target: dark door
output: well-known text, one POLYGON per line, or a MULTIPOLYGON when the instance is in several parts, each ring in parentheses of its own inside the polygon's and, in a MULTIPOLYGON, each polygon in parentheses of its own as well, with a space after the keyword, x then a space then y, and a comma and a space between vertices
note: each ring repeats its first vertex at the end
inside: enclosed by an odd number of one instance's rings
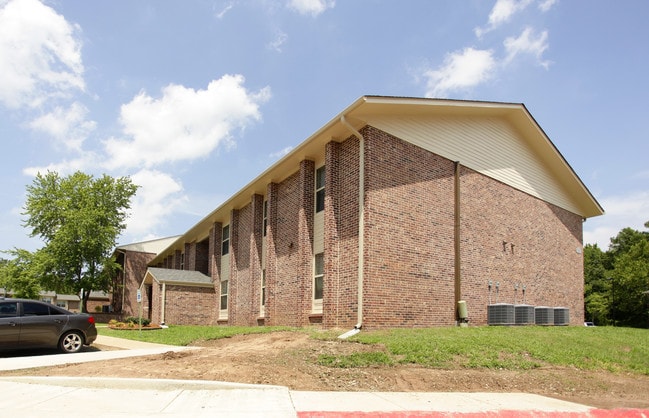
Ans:
POLYGON ((147 319, 152 320, 153 297, 152 290, 153 290, 151 285, 147 285, 146 287, 147 297, 148 306, 147 319))
POLYGON ((20 323, 18 315, 18 306, 17 302, 10 302, 0 302, 0 349, 4 349, 15 348, 18 344, 20 333, 20 323))

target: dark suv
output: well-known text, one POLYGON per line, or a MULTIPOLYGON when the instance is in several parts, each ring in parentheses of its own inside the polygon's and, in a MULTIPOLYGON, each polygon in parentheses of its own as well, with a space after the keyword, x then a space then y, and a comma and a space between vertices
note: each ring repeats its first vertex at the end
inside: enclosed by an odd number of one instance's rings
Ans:
POLYGON ((87 314, 76 314, 48 303, 33 300, 6 298, 0 297, 0 350, 11 349, 36 348, 57 348, 65 353, 74 353, 79 351, 83 345, 88 345, 95 341, 97 334, 94 318, 87 314))

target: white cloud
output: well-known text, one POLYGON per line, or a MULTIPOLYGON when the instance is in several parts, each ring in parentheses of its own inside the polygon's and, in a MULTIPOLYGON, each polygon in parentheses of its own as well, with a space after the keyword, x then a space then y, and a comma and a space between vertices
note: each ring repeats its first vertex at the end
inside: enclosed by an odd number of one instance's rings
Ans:
POLYGON ((273 159, 278 160, 286 155, 291 152, 293 148, 292 146, 288 146, 281 150, 270 154, 269 156, 273 159))
POLYGON ((0 101, 10 108, 19 108, 24 106, 37 107, 48 99, 55 97, 67 97, 71 91, 83 91, 86 86, 82 76, 84 71, 81 56, 81 43, 77 36, 80 28, 67 22, 63 16, 36 0, 13 0, 5 3, 0 10, 0 101))
POLYGON ((215 14, 216 18, 221 19, 225 16, 225 14, 231 10, 234 6, 234 4, 233 3, 229 3, 229 4, 215 14))
POLYGON ((602 250, 607 250, 610 243, 610 238, 614 237, 624 228, 629 227, 638 230, 645 230, 644 223, 649 221, 649 191, 641 191, 631 193, 626 195, 606 197, 598 200, 607 213, 602 216, 589 219, 584 223, 584 243, 597 244, 602 250))
POLYGON ((130 216, 127 221, 127 230, 130 235, 146 237, 151 235, 154 228, 161 224, 187 199, 182 193, 183 189, 182 184, 167 174, 156 170, 143 169, 131 176, 132 182, 140 187, 132 201, 130 216))
POLYGON ((497 0, 489 15, 487 27, 481 28, 475 28, 474 33, 475 31, 476 36, 480 37, 486 33, 495 29, 509 21, 514 14, 525 9, 533 0, 497 0))
POLYGON ((269 48, 278 52, 282 52, 282 47, 286 42, 288 40, 288 36, 286 33, 282 32, 278 32, 275 38, 270 42, 268 46, 269 48))
POLYGON ((508 37, 504 42, 506 53, 505 63, 509 63, 520 54, 530 54, 536 57, 538 63, 547 69, 549 66, 550 62, 542 60, 542 56, 548 47, 548 32, 544 31, 537 35, 536 37, 533 29, 527 26, 518 38, 508 37))
POLYGON ((538 7, 542 12, 546 12, 550 10, 557 2, 559 0, 544 0, 540 2, 538 7))
POLYGON ((21 172, 25 175, 33 177, 40 173, 45 173, 48 171, 56 172, 64 176, 79 171, 88 171, 100 167, 100 163, 103 159, 93 152, 91 151, 82 151, 77 158, 66 160, 56 163, 52 163, 46 166, 36 166, 24 168, 21 172))
POLYGON ((427 80, 427 86, 426 97, 445 97, 451 91, 468 89, 477 86, 490 78, 496 66, 496 62, 494 58, 492 50, 479 50, 472 48, 465 48, 464 50, 452 53, 447 55, 442 66, 435 70, 429 70, 425 71, 424 76, 427 80))
POLYGON ((111 138, 104 141, 105 151, 108 155, 107 167, 134 167, 143 165, 148 168, 161 163, 203 158, 208 155, 221 144, 229 141, 233 130, 244 128, 253 121, 260 119, 259 106, 270 98, 270 88, 265 88, 256 93, 250 93, 243 86, 244 78, 239 75, 225 75, 221 79, 212 81, 205 90, 196 90, 178 85, 170 85, 163 89, 161 98, 155 99, 143 92, 121 107, 120 120, 126 138, 111 138))
POLYGON ((75 101, 69 108, 56 107, 50 112, 32 121, 29 125, 32 129, 43 132, 53 137, 63 144, 67 149, 80 152, 84 141, 90 133, 96 128, 96 122, 86 120, 88 109, 83 105, 75 101))
POLYGON ((289 8, 294 10, 301 14, 305 15, 309 15, 316 16, 322 13, 328 9, 335 6, 335 0, 289 0, 288 4, 289 8))

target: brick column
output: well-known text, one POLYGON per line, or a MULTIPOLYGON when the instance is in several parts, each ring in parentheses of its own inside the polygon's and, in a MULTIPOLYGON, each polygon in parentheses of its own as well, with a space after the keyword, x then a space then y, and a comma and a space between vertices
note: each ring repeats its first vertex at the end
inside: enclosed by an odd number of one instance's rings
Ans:
POLYGON ((238 272, 237 261, 239 254, 239 220, 240 222, 239 210, 235 209, 231 210, 230 231, 230 251, 229 255, 230 259, 230 275, 228 287, 228 324, 233 325, 237 324, 238 307, 236 303, 237 299, 238 277, 238 272))
POLYGON ((185 243, 184 247, 185 249, 184 266, 182 269, 192 271, 196 270, 196 262, 195 258, 196 252, 196 242, 190 243, 185 243))
POLYGON ((327 328, 340 326, 338 296, 341 288, 340 283, 340 276, 337 267, 340 261, 340 247, 336 244, 340 238, 338 229, 340 212, 340 190, 338 181, 340 144, 332 141, 327 144, 325 150, 325 200, 324 223, 324 249, 323 326, 327 328))
POLYGON ((214 222, 209 232, 208 243, 208 274, 212 279, 215 292, 215 296, 212 314, 212 323, 218 322, 220 303, 220 279, 221 275, 220 271, 221 267, 221 252, 222 230, 222 223, 218 222, 214 222))
POLYGON ((182 252, 179 250, 175 250, 174 254, 173 269, 180 269, 182 252))
POLYGON ((263 210, 264 196, 256 194, 251 197, 252 217, 252 223, 250 239, 250 265, 249 269, 250 279, 252 282, 250 298, 251 315, 248 320, 249 325, 256 325, 259 314, 262 270, 261 263, 262 257, 261 257, 263 234, 263 210))
POLYGON ((277 208, 278 186, 275 182, 267 185, 267 212, 266 259, 266 293, 265 316, 265 324, 270 325, 277 325, 273 322, 275 315, 274 311, 275 305, 277 274, 277 254, 275 241, 277 228, 277 208))
POLYGON ((308 316, 311 311, 313 284, 313 230, 314 218, 315 166, 314 161, 304 160, 300 163, 299 182, 299 202, 298 225, 298 246, 297 250, 299 257, 298 270, 297 275, 299 278, 299 291, 300 317, 297 322, 301 325, 309 325, 308 316))

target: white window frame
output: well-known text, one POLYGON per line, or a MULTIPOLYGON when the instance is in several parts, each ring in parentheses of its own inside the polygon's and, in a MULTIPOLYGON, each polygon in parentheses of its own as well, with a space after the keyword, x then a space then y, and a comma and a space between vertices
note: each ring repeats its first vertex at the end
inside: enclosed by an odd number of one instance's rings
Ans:
POLYGON ((222 227, 221 258, 221 272, 220 276, 221 278, 219 290, 219 320, 227 320, 229 313, 229 304, 230 300, 229 295, 230 287, 229 283, 230 273, 230 226, 226 225, 222 227), (224 297, 225 299, 225 309, 222 309, 224 297), (225 286, 226 293, 222 293, 225 286))
POLYGON ((324 211, 325 199, 325 181, 326 171, 325 166, 321 166, 315 170, 315 192, 314 205, 315 213, 318 213, 324 211), (319 207, 319 196, 321 200, 321 207, 319 207), (321 178, 321 184, 318 183, 321 178))
POLYGON ((322 291, 324 294, 324 253, 319 253, 314 255, 313 270, 313 281, 312 304, 312 309, 313 313, 323 313, 323 293, 320 298, 316 298, 317 286, 317 282, 321 280, 322 287, 322 291), (318 266, 318 258, 320 258, 320 264, 322 265, 318 266))

